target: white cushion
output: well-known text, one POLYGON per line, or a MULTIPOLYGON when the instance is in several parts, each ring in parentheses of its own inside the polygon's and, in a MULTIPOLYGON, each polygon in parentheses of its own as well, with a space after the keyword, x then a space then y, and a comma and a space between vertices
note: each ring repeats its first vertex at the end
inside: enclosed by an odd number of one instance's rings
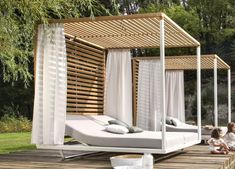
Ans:
POLYGON ((174 126, 182 126, 182 122, 176 118, 171 117, 171 120, 174 126))
POLYGON ((105 130, 112 133, 121 134, 125 134, 129 132, 129 130, 125 127, 120 125, 112 124, 107 126, 106 125, 105 130))

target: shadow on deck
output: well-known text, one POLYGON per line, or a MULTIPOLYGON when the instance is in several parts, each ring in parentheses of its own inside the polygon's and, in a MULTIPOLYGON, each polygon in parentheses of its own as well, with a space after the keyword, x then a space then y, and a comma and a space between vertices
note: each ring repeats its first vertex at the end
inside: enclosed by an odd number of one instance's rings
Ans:
MULTIPOLYGON (((42 168, 46 168, 67 169, 82 169, 86 168, 93 169, 91 168, 102 169, 110 169, 111 167, 109 159, 112 156, 117 155, 117 153, 99 153, 95 155, 83 157, 84 158, 75 158, 63 161, 61 159, 59 152, 54 150, 37 150, 33 151, 18 152, 2 155, 0 155, 0 168, 9 169, 42 168)), ((195 169, 199 168, 204 169, 231 169, 235 167, 235 153, 231 153, 227 155, 220 155, 210 154, 207 146, 203 145, 197 145, 188 148, 182 151, 175 154, 161 155, 155 155, 155 159, 156 161, 154 167, 156 169, 195 169)), ((71 152, 66 152, 67 156, 77 152, 73 152, 69 151, 71 152)))

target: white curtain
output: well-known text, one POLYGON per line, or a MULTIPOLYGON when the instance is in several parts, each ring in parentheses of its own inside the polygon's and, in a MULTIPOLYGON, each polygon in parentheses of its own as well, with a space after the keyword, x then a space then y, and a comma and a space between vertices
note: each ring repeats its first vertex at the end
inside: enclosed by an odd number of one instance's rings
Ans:
POLYGON ((146 130, 155 131, 159 131, 161 127, 160 124, 162 114, 160 111, 160 80, 160 61, 158 60, 140 60, 139 64, 138 85, 138 99, 137 106, 137 126, 142 128, 146 130))
POLYGON ((111 116, 125 122, 130 125, 132 124, 132 85, 131 62, 131 57, 130 50, 126 49, 109 49, 108 52, 106 67, 105 89, 104 108, 104 114, 111 116))
POLYGON ((165 73, 166 79, 166 112, 168 116, 171 116, 179 119, 180 121, 185 122, 185 108, 184 89, 184 74, 183 70, 174 71, 176 70, 172 71, 166 71, 166 75, 165 73))
POLYGON ((48 25, 39 25, 38 29, 38 33, 36 59, 35 89, 34 108, 33 122, 32 135, 32 143, 37 144, 63 144, 64 142, 65 123, 66 109, 67 81, 67 72, 66 49, 65 42, 64 29, 63 24, 50 24, 48 25))

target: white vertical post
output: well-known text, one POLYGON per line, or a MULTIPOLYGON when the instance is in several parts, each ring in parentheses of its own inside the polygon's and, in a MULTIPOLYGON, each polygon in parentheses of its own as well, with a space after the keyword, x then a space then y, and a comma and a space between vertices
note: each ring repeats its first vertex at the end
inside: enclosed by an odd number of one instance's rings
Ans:
POLYGON ((217 59, 215 56, 214 61, 214 126, 217 127, 218 127, 218 94, 217 79, 217 59))
POLYGON ((197 117, 198 133, 198 140, 201 141, 201 50, 199 45, 197 48, 197 117))
POLYGON ((161 74, 161 92, 161 96, 162 100, 161 107, 160 111, 162 112, 162 150, 165 150, 166 148, 166 142, 165 144, 166 136, 166 128, 165 124, 166 118, 165 101, 165 46, 164 29, 164 19, 163 17, 160 21, 160 56, 161 74))
POLYGON ((231 71, 232 70, 228 69, 228 122, 231 122, 231 71))

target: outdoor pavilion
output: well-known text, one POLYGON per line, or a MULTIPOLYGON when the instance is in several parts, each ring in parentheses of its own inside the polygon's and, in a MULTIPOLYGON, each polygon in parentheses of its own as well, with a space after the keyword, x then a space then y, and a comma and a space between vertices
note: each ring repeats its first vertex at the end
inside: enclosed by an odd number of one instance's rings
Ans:
MULTIPOLYGON (((162 149, 149 151, 156 153, 167 153, 176 150, 174 149, 166 149, 165 138, 166 140, 166 131, 165 122, 166 118, 165 103, 165 74, 166 67, 165 48, 180 48, 182 47, 195 48, 196 52, 197 84, 197 105, 198 139, 193 144, 199 143, 201 139, 201 60, 200 43, 191 36, 167 16, 163 13, 152 13, 150 14, 142 14, 123 16, 106 16, 91 18, 65 19, 50 20, 48 24, 53 24, 62 23, 64 26, 64 30, 66 41, 66 45, 68 69, 67 76, 68 76, 67 101, 67 113, 80 114, 88 114, 95 113, 102 114, 103 95, 105 71, 105 58, 107 49, 117 49, 150 48, 160 48, 161 78, 161 95, 162 101, 161 105, 162 119, 162 149), (89 95, 88 93, 86 98, 77 95, 80 93, 87 94, 87 88, 95 95, 89 95), (96 81, 95 88, 93 84, 90 85, 91 79, 94 79, 91 81, 96 81), (85 67, 93 67, 90 65, 97 65, 87 71, 85 67), (80 67, 76 66, 75 63, 81 63, 80 67), (95 101, 100 104, 95 105, 95 101)), ((115 150, 111 148, 106 148, 105 151, 139 152, 150 152, 147 150, 130 149, 120 148, 115 150)), ((83 148, 79 147, 78 150, 89 150, 98 151, 105 150, 99 147, 83 148)), ((63 146, 58 145, 54 148, 62 148, 63 146)), ((37 47, 35 50, 35 55, 37 54, 37 47)), ((76 150, 76 146, 71 148, 76 150)), ((37 59, 35 56, 35 62, 36 64, 37 59)), ((67 147, 64 149, 72 149, 67 147)), ((37 74, 37 69, 34 73, 37 74)), ((178 147, 179 149, 183 147, 178 147)))

